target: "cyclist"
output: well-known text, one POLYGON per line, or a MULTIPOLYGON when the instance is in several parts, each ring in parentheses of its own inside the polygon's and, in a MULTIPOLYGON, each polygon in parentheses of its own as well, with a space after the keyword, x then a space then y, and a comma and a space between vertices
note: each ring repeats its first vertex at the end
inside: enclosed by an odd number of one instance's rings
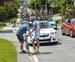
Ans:
POLYGON ((30 36, 33 31, 34 31, 34 37, 32 39, 32 45, 34 49, 34 51, 36 51, 36 47, 35 42, 37 43, 37 52, 39 52, 40 43, 39 42, 39 36, 40 26, 38 20, 37 18, 37 20, 34 18, 31 19, 32 23, 32 31, 30 32, 30 36))

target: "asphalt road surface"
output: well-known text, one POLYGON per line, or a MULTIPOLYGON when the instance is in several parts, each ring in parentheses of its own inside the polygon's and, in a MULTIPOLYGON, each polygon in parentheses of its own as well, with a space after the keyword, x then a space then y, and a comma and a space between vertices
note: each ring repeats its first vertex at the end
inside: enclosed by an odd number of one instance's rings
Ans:
MULTIPOLYGON (((33 57, 33 61, 31 62, 75 62, 75 38, 71 38, 70 36, 62 36, 61 33, 60 29, 56 32, 58 32, 58 38, 59 40, 57 44, 51 44, 53 45, 46 43, 48 44, 41 45, 40 50, 39 49, 40 53, 36 55, 27 56, 29 57, 27 58, 29 58, 33 57)), ((15 35, 16 34, 10 33, 0 33, 0 37, 3 38, 14 41, 17 43, 19 43, 16 41, 19 41, 15 39, 17 39, 15 35)), ((13 41, 13 43, 14 43, 14 42, 13 41)), ((31 48, 31 47, 30 46, 30 48, 31 48)))

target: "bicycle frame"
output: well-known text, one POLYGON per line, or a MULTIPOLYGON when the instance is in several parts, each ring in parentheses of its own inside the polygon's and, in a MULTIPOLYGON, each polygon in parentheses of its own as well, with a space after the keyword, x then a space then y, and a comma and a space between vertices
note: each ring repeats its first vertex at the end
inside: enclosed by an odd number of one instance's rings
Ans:
POLYGON ((26 44, 26 46, 25 46, 28 54, 30 54, 29 49, 29 44, 27 39, 28 35, 27 36, 25 32, 23 36, 23 37, 26 44))

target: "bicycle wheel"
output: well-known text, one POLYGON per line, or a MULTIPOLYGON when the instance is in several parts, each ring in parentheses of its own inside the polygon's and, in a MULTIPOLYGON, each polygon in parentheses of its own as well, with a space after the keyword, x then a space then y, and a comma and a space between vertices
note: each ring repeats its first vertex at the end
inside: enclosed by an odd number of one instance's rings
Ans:
POLYGON ((25 40, 26 44, 26 49, 28 54, 30 54, 29 49, 29 45, 27 39, 27 35, 26 38, 26 42, 25 40))

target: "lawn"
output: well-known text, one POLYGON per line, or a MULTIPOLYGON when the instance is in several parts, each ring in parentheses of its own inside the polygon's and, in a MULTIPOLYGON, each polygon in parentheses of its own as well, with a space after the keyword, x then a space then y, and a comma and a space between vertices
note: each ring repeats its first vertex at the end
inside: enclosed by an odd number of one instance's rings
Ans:
POLYGON ((6 25, 7 24, 0 24, 0 30, 4 28, 6 25))
POLYGON ((12 43, 7 40, 3 39, 0 38, 0 62, 16 62, 16 50, 12 43))

